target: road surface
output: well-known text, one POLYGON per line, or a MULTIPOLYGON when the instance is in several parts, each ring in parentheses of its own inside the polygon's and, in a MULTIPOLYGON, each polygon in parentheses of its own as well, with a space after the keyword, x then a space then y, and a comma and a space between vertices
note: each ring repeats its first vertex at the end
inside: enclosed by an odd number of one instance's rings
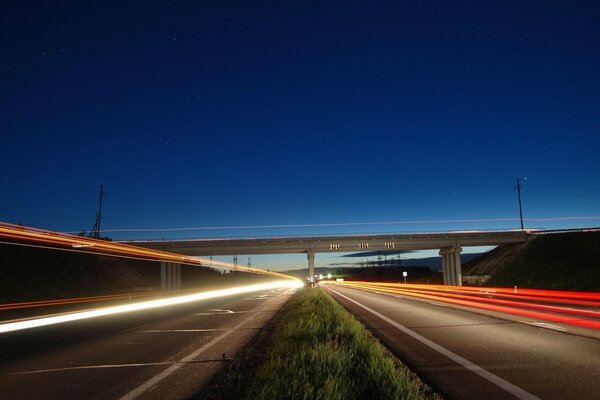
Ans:
POLYGON ((0 397, 4 399, 184 399, 199 391, 220 368, 253 337, 287 300, 292 293, 293 289, 276 289, 135 313, 109 316, 9 333, 0 335, 0 346, 2 357, 0 361, 0 397))
POLYGON ((326 283, 324 286, 334 298, 357 316, 389 349, 433 387, 452 399, 600 399, 600 343, 598 331, 578 326, 571 329, 560 325, 518 316, 508 316, 503 319, 502 314, 446 304, 439 301, 423 299, 326 283))

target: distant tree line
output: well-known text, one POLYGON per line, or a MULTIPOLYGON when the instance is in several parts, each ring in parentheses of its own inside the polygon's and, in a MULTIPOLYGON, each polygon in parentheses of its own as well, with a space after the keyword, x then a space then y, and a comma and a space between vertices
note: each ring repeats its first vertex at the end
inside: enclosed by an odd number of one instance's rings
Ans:
POLYGON ((403 272, 408 272, 408 280, 421 279, 427 278, 432 275, 432 270, 428 267, 417 267, 381 266, 383 267, 346 268, 340 268, 336 271, 336 275, 348 280, 363 280, 387 282, 398 282, 403 281, 403 272))

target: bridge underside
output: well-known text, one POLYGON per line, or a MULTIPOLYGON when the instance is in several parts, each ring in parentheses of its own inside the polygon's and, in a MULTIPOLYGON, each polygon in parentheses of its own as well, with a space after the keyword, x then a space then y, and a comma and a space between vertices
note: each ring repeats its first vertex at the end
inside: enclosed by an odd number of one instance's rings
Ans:
POLYGON ((313 237, 260 238, 250 239, 209 239, 153 241, 136 241, 127 243, 143 247, 192 256, 209 256, 306 253, 308 261, 308 279, 313 280, 315 276, 314 271, 314 258, 316 253, 329 253, 374 251, 419 250, 439 249, 443 262, 444 283, 450 285, 462 285, 460 254, 463 246, 492 246, 507 243, 525 242, 531 234, 523 231, 503 231, 483 232, 463 232, 420 234, 372 235, 313 237))

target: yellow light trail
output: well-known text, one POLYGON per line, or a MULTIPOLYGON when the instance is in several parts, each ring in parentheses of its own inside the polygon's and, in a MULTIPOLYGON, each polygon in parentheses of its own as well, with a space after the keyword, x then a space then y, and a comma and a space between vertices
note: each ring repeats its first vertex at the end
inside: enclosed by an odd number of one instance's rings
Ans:
POLYGON ((284 279, 298 280, 297 278, 271 271, 255 268, 236 265, 227 262, 197 258, 179 254, 150 249, 124 244, 72 235, 5 223, 0 222, 0 243, 38 247, 92 254, 112 255, 113 256, 146 260, 171 262, 194 266, 208 267, 267 275, 284 279))
POLYGON ((4 333, 62 323, 104 316, 170 306, 233 295, 280 288, 297 288, 303 286, 303 283, 298 280, 290 280, 288 279, 259 284, 243 286, 225 289, 201 292, 187 295, 147 301, 130 304, 100 308, 60 315, 49 316, 0 324, 0 333, 4 333))

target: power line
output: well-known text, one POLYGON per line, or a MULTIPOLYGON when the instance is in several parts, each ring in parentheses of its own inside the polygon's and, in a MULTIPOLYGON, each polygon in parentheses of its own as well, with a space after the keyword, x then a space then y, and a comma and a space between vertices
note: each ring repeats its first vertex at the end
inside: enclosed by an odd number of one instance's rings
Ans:
MULTIPOLYGON (((520 221, 520 218, 509 217, 505 218, 489 218, 467 219, 431 220, 380 221, 378 222, 360 222, 338 223, 302 224, 259 225, 221 226, 203 226, 191 227, 169 228, 125 228, 105 229, 104 232, 164 232, 206 230, 267 229, 290 228, 321 227, 365 226, 390 225, 431 224, 470 223, 481 222, 509 222, 520 221)), ((558 217, 523 218, 523 221, 538 222, 589 220, 600 220, 600 216, 562 216, 558 217)), ((66 233, 78 233, 75 231, 71 231, 66 233)))

